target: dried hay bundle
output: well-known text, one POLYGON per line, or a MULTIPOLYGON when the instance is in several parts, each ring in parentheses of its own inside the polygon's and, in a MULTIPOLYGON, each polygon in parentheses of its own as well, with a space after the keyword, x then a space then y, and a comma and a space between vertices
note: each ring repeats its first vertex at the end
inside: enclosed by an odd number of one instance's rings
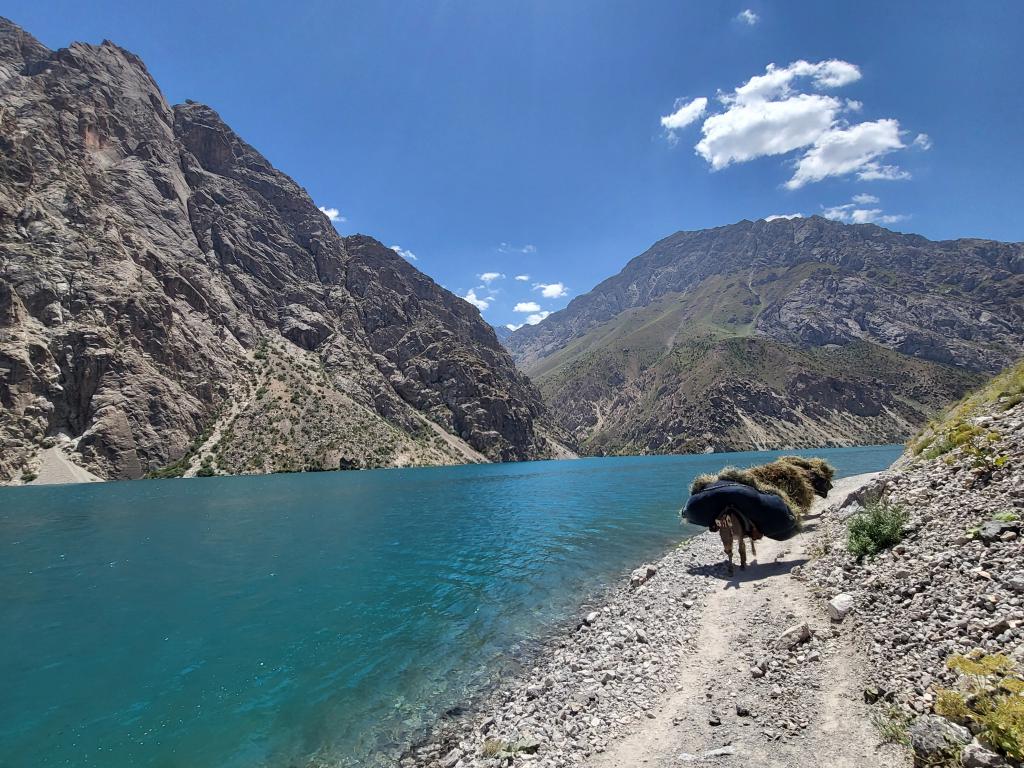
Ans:
POLYGON ((730 481, 749 486, 760 492, 779 496, 798 519, 809 510, 815 494, 821 488, 819 495, 826 495, 835 469, 821 458, 808 459, 793 456, 781 458, 769 463, 745 469, 728 466, 716 474, 702 474, 695 478, 690 487, 691 495, 698 493, 717 481, 730 481))
POLYGON ((797 456, 783 456, 776 461, 789 463, 802 469, 807 473, 815 494, 823 498, 827 496, 832 487, 832 481, 835 471, 834 467, 822 458, 814 457, 808 458, 797 456))

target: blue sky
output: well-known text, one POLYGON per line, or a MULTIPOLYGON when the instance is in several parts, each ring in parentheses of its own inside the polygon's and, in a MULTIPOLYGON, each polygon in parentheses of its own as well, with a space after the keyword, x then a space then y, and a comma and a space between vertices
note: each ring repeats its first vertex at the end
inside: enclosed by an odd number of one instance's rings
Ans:
POLYGON ((490 322, 517 324, 562 307, 661 238, 677 230, 703 228, 776 214, 823 213, 846 220, 874 221, 937 239, 970 236, 1023 241, 1024 3, 1016 2, 643 2, 260 2, 8 2, 1 11, 52 48, 108 38, 140 54, 172 103, 189 98, 213 105, 236 131, 308 190, 318 205, 339 210, 339 231, 368 233, 415 256, 417 266, 454 292, 475 297, 490 322))

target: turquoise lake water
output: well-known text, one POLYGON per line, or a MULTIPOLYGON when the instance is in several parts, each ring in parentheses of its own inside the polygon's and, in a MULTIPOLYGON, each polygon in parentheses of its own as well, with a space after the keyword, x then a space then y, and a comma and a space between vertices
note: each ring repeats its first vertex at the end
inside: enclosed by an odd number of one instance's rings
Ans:
MULTIPOLYGON (((579 608, 580 602, 694 532, 677 517, 690 479, 699 472, 758 463, 776 453, 742 453, 723 455, 609 458, 556 462, 0 489, 0 767, 99 766, 106 768, 300 766, 312 758, 366 765, 401 747, 447 709, 464 703, 497 675, 514 672, 516 660, 579 608)), ((883 469, 899 456, 901 446, 819 450, 846 475, 883 469)))

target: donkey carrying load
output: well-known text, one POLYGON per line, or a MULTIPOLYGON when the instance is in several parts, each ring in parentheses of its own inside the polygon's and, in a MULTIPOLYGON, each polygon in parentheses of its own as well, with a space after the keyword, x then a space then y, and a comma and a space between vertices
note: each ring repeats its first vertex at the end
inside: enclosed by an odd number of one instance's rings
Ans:
POLYGON ((745 538, 750 538, 752 553, 756 556, 755 541, 765 536, 778 540, 788 539, 799 531, 802 517, 809 509, 814 495, 825 497, 832 486, 833 468, 822 459, 785 456, 767 464, 745 469, 727 467, 716 475, 702 474, 693 481, 683 515, 687 521, 719 532, 728 561, 730 575, 734 573, 733 556, 733 541, 738 542, 741 570, 746 568, 745 538))

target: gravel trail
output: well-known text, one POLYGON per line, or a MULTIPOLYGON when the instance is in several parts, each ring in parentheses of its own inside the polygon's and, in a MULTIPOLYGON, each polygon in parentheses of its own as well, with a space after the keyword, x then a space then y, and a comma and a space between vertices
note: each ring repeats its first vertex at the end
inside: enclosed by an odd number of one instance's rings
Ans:
POLYGON ((596 768, 643 765, 674 766, 700 762, 770 768, 816 765, 828 754, 828 764, 841 768, 889 767, 910 764, 898 750, 881 746, 862 695, 866 679, 865 660, 849 639, 833 631, 823 605, 811 596, 803 582, 791 576, 793 569, 805 564, 821 510, 875 477, 871 473, 838 481, 828 500, 817 500, 801 535, 787 542, 759 541, 757 561, 731 578, 723 573, 709 592, 697 642, 674 682, 673 693, 644 727, 609 748, 590 763, 596 768), (793 652, 778 647, 777 638, 786 628, 806 621, 814 634, 809 643, 800 644, 793 652))

